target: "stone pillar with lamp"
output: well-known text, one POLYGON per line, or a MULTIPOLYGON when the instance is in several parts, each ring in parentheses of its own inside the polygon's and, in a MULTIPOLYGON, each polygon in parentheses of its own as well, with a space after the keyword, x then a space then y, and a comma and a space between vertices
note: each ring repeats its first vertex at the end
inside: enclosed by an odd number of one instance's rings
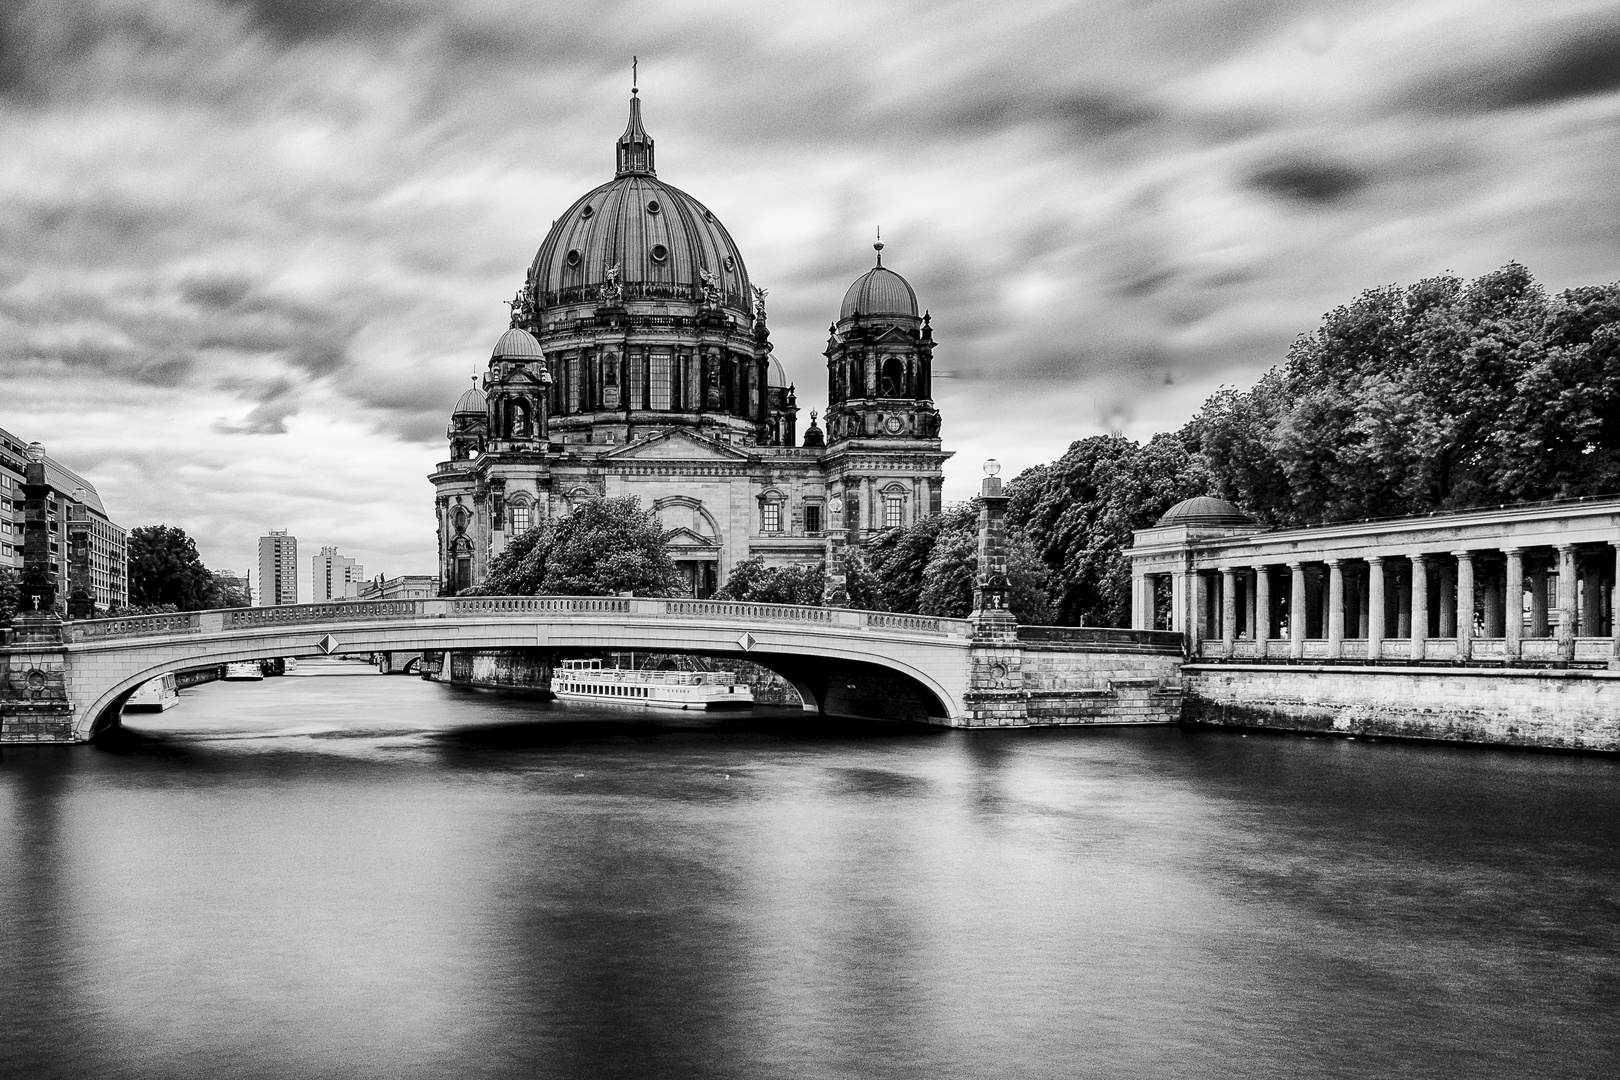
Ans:
POLYGON ((1008 500, 999 477, 1000 463, 993 458, 985 462, 980 501, 978 559, 972 610, 969 616, 973 637, 970 662, 970 688, 964 700, 970 726, 1028 726, 1028 693, 1023 684, 1023 650, 1018 638, 1016 619, 1010 610, 1005 514, 1008 500))

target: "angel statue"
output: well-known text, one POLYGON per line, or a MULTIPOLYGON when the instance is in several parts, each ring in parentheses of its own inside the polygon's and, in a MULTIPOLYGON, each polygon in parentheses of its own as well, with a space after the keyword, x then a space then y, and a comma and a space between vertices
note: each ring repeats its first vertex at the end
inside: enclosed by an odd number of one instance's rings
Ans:
POLYGON ((705 304, 718 304, 720 295, 719 282, 717 275, 705 267, 700 267, 699 272, 702 283, 702 288, 705 304))
POLYGON ((620 280, 621 270, 619 264, 612 264, 606 268, 605 275, 606 279, 600 288, 600 296, 604 303, 610 305, 616 305, 622 302, 624 293, 620 280))
POLYGON ((757 285, 752 287, 754 298, 754 313, 756 321, 762 321, 766 318, 765 300, 768 295, 768 290, 757 285))

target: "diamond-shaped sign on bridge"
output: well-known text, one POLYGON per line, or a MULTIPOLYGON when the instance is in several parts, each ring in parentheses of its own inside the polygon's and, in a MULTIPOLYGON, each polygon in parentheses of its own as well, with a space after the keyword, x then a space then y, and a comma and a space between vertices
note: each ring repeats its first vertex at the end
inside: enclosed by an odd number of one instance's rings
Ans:
POLYGON ((751 633, 746 632, 736 641, 744 651, 749 651, 756 644, 756 640, 751 633))
POLYGON ((339 640, 329 633, 318 639, 317 646, 323 654, 329 655, 335 652, 339 647, 339 640))

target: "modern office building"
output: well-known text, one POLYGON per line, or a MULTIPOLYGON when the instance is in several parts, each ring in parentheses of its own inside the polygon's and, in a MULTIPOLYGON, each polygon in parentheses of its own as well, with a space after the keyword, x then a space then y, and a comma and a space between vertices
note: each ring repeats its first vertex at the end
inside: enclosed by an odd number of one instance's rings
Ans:
MULTIPOLYGON (((47 480, 52 487, 48 513, 51 558, 56 567, 59 594, 64 596, 68 577, 67 506, 75 497, 82 498, 90 521, 91 553, 91 586, 96 605, 103 610, 128 604, 127 559, 127 531, 110 520, 94 485, 47 454, 44 459, 47 480)), ((28 443, 0 428, 0 566, 22 570, 24 509, 21 489, 28 460, 28 443)))
POLYGON ((297 576, 297 539, 284 530, 273 530, 259 539, 258 606, 275 606, 298 603, 297 576))
POLYGON ((365 578, 363 568, 355 559, 340 555, 335 546, 325 546, 312 560, 312 603, 356 598, 365 578))

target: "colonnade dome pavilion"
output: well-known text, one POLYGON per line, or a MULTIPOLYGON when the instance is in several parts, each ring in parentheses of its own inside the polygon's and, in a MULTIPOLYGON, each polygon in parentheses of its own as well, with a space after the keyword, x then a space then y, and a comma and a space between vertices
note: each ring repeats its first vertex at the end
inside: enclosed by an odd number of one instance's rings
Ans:
POLYGON ((627 127, 616 142, 614 177, 584 194, 558 216, 541 244, 481 377, 456 403, 448 426, 449 456, 429 477, 435 488, 441 574, 448 594, 478 585, 509 540, 584 497, 631 495, 657 513, 687 593, 710 596, 739 562, 757 556, 770 565, 817 562, 825 553, 830 499, 841 497, 849 541, 858 542, 940 511, 943 462, 939 415, 931 398, 933 332, 909 282, 881 262, 859 275, 842 298, 824 350, 828 393, 824 433, 814 411, 800 439, 796 391, 772 350, 764 289, 752 283, 741 252, 715 212, 656 174, 653 139, 643 125, 639 95, 632 89, 627 127))

